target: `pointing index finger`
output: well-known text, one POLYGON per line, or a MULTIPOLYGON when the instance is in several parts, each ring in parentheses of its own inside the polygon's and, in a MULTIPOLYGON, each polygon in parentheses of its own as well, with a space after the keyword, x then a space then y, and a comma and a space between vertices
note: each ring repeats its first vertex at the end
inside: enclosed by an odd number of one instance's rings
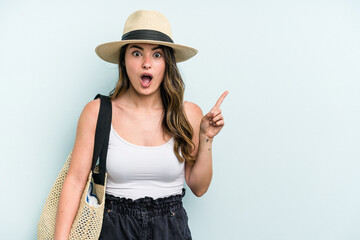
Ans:
POLYGON ((229 91, 225 91, 219 98, 216 103, 215 106, 216 107, 220 107, 220 106, 227 95, 228 95, 229 91))

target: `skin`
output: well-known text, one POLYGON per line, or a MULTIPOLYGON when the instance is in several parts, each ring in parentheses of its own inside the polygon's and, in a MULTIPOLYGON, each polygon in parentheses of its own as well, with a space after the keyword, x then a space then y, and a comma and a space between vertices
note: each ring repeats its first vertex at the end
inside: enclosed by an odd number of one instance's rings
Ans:
MULTIPOLYGON (((164 77, 165 63, 162 50, 158 45, 146 44, 130 44, 127 49, 125 55, 125 64, 131 85, 125 94, 112 101, 113 112, 112 119, 112 124, 116 132, 127 141, 137 145, 148 146, 155 146, 162 145, 172 137, 162 131, 161 124, 163 109, 159 87, 164 77), (144 72, 152 74, 153 78, 149 87, 142 87, 140 78, 144 72)), ((100 106, 100 99, 89 102, 84 108, 78 122, 75 144, 74 145, 71 164, 67 175, 65 179, 59 202, 55 230, 55 240, 67 239, 80 202, 80 198, 86 183, 91 164, 97 118, 100 106)), ((200 197, 208 190, 212 177, 212 143, 214 138, 224 126, 224 120, 219 107, 228 93, 226 90, 220 97, 213 108, 204 116, 199 106, 190 102, 184 102, 184 111, 194 131, 193 141, 195 145, 195 149, 191 154, 197 158, 195 164, 185 163, 185 181, 195 195, 200 197)))

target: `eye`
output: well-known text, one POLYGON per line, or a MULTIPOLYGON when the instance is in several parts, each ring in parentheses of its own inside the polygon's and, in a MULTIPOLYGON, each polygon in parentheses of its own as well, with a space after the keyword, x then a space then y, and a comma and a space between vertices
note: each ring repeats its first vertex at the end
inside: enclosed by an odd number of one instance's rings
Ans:
POLYGON ((131 54, 133 54, 133 56, 137 57, 141 56, 141 53, 139 51, 135 51, 131 54))
POLYGON ((158 58, 162 57, 162 54, 158 52, 156 52, 156 54, 155 52, 153 56, 156 58, 158 58))

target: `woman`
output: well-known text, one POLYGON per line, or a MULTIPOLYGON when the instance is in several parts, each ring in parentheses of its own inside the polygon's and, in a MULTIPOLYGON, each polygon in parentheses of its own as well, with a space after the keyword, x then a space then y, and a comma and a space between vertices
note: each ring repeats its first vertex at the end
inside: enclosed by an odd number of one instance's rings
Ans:
MULTIPOLYGON (((170 25, 167 19, 161 14, 155 11, 140 10, 130 15, 125 25, 122 40, 101 45, 96 48, 97 55, 106 61, 119 64, 119 81, 111 94, 112 120, 107 159, 107 171, 108 175, 104 219, 100 239, 192 239, 187 222, 187 216, 182 204, 184 178, 193 193, 200 198, 207 190, 212 179, 212 159, 211 150, 213 138, 224 127, 224 121, 219 107, 228 92, 223 94, 209 113, 203 116, 201 109, 195 104, 183 101, 184 85, 178 70, 176 63, 190 58, 197 53, 196 49, 172 43, 170 25)), ((100 105, 98 99, 88 103, 81 114, 78 124, 77 133, 70 168, 64 183, 59 203, 56 222, 55 239, 67 239, 90 170, 96 124, 100 105)))

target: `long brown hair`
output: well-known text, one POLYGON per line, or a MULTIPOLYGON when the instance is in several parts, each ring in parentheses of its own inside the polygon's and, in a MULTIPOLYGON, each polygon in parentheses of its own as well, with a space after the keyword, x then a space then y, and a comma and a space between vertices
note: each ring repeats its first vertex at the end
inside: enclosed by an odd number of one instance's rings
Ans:
MULTIPOLYGON (((192 142, 193 130, 183 110, 183 99, 185 86, 176 63, 174 51, 171 47, 161 46, 163 50, 165 62, 165 69, 164 78, 160 86, 160 90, 162 102, 164 108, 162 122, 162 127, 163 131, 171 135, 174 139, 174 152, 179 161, 180 162, 189 161, 194 163, 195 159, 190 153, 194 148, 194 143, 192 142)), ((119 79, 114 89, 110 93, 111 101, 124 94, 130 88, 130 83, 124 62, 125 58, 125 53, 128 45, 124 45, 120 50, 119 59, 119 79)))

